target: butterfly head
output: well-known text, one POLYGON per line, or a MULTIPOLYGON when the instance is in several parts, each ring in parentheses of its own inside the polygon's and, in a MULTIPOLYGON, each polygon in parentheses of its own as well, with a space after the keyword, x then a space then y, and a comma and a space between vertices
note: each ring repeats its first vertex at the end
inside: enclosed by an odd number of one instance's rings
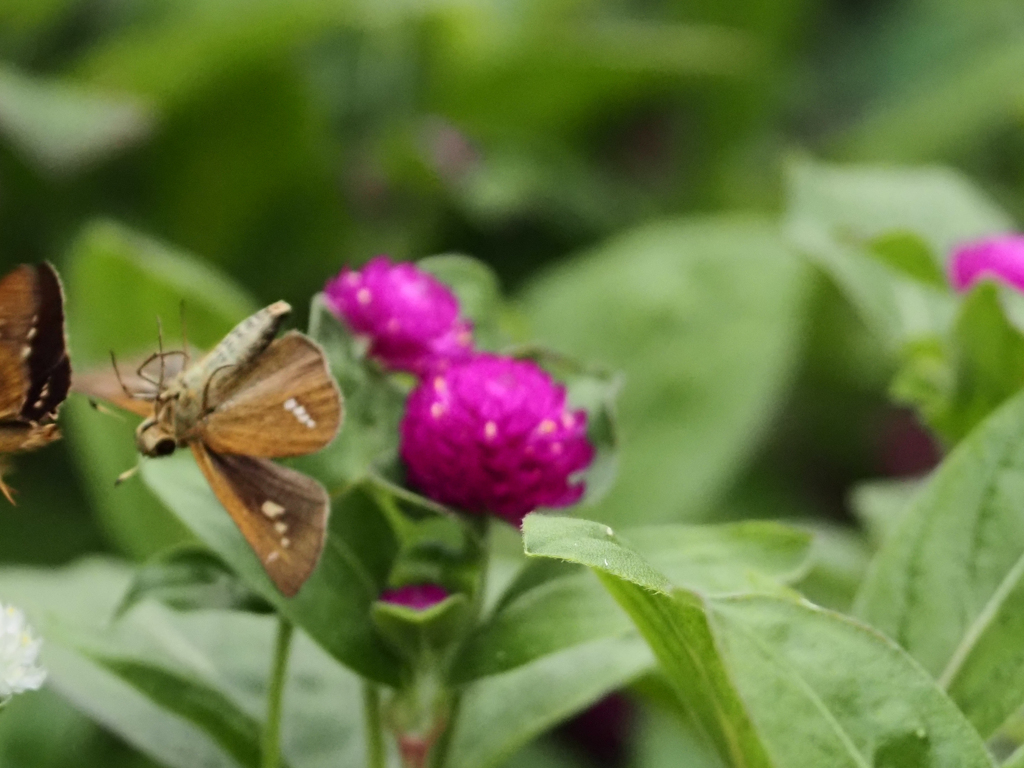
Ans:
POLYGON ((138 451, 148 457, 158 457, 170 455, 174 452, 177 446, 177 442, 172 434, 171 435, 156 418, 150 417, 140 423, 136 431, 136 442, 138 451))

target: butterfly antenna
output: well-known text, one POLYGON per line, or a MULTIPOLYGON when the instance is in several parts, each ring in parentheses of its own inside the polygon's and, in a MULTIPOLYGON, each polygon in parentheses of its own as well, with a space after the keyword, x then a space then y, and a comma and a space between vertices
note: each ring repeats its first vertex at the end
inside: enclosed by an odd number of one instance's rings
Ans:
POLYGON ((185 315, 185 301, 183 298, 180 303, 180 326, 185 363, 184 363, 185 367, 188 367, 190 360, 190 355, 189 351, 185 315))
POLYGON ((165 369, 163 337, 162 322, 160 316, 157 316, 158 336, 158 344, 160 364, 160 372, 158 388, 162 393, 164 387, 165 369))

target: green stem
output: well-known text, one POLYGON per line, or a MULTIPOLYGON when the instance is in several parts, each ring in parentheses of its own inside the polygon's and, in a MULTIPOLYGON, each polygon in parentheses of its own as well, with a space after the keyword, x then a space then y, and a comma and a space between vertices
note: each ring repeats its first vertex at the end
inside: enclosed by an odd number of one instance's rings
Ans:
POLYGON ((364 719, 367 747, 367 768, 386 768, 386 758, 381 718, 380 694, 378 686, 365 680, 363 686, 364 712, 364 719))
POLYGON ((266 721, 263 735, 261 768, 279 768, 281 760, 280 740, 283 694, 293 626, 285 617, 279 616, 278 628, 275 645, 268 691, 266 721))
MULTIPOLYGON (((490 520, 484 517, 479 520, 478 540, 481 560, 480 574, 473 600, 474 624, 478 624, 485 605, 487 583, 490 559, 490 520)), ((446 768, 453 735, 460 715, 463 691, 457 689, 452 696, 448 719, 431 752, 430 761, 431 768, 446 768)))
POLYGON ((431 751, 430 760, 430 768, 443 768, 447 764, 452 738, 461 708, 462 692, 458 691, 453 694, 449 711, 449 717, 444 729, 439 736, 431 751))

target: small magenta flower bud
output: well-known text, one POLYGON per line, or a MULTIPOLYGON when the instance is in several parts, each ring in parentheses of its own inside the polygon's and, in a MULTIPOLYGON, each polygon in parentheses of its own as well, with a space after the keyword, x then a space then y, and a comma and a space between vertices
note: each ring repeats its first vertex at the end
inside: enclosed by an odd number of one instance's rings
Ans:
POLYGON ((18 609, 0 604, 0 706, 12 696, 26 691, 39 689, 45 680, 47 672, 37 664, 42 642, 36 637, 26 621, 25 615, 18 609))
POLYGON ((994 279, 1024 292, 1024 235, 1012 234, 1003 234, 979 240, 959 246, 954 252, 949 264, 950 282, 957 291, 968 291, 977 282, 986 278, 994 279))
POLYGON ((471 513, 492 513, 518 526, 526 514, 539 507, 564 507, 579 501, 584 491, 584 483, 575 477, 590 465, 595 453, 586 436, 586 411, 572 411, 567 408, 565 389, 535 363, 480 353, 474 359, 424 379, 410 395, 401 428, 401 452, 411 485, 437 501, 471 513))
POLYGON ((413 609, 419 611, 430 608, 446 599, 450 595, 444 588, 437 584, 427 583, 425 584, 412 584, 397 588, 384 591, 379 599, 384 602, 413 609))
POLYGON ((470 357, 472 353, 472 328, 470 323, 460 318, 457 298, 451 290, 431 275, 408 263, 392 264, 387 256, 377 256, 359 270, 344 269, 324 287, 328 307, 357 334, 367 337, 370 342, 369 352, 389 369, 422 375, 470 357))

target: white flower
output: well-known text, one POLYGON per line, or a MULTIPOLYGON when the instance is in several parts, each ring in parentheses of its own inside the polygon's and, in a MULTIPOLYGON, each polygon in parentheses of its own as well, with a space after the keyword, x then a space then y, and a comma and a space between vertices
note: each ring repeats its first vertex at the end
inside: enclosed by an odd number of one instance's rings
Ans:
POLYGON ((13 607, 0 605, 0 703, 4 702, 12 696, 25 691, 39 689, 45 680, 46 672, 37 662, 41 647, 42 641, 34 636, 32 629, 28 625, 23 612, 13 607))

